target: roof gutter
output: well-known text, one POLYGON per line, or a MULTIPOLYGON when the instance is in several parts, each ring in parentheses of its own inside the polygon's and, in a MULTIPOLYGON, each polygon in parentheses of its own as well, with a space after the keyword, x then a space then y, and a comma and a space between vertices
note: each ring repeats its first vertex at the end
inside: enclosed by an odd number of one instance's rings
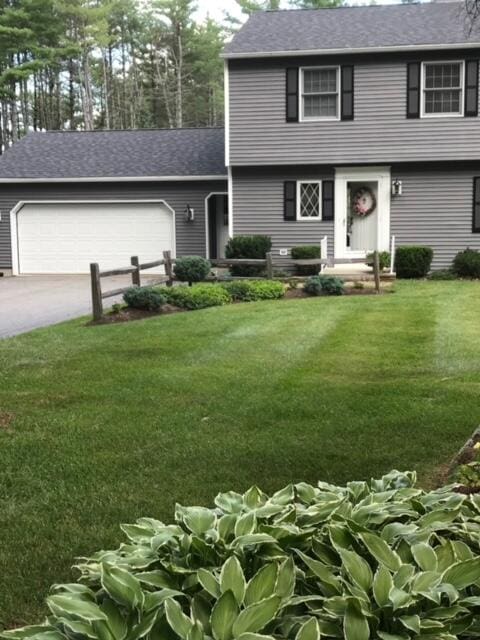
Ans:
POLYGON ((227 180, 229 175, 206 175, 198 176, 129 176, 107 177, 72 177, 50 178, 0 178, 0 183, 6 184, 15 183, 69 183, 76 182, 91 183, 114 182, 191 182, 221 180, 227 180))
POLYGON ((410 45, 353 48, 346 47, 342 48, 314 49, 282 51, 262 51, 252 52, 234 53, 222 52, 221 57, 225 59, 273 58, 282 57, 294 57, 301 56, 349 54, 374 53, 399 52, 420 51, 435 51, 449 49, 480 49, 480 42, 476 43, 460 43, 438 44, 410 45))

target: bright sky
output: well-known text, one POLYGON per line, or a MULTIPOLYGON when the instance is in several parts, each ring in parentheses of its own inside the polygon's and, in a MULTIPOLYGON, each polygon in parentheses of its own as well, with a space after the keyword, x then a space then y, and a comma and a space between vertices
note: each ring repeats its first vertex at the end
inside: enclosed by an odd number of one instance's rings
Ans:
POLYGON ((198 0, 198 10, 197 12, 200 18, 204 18, 208 15, 217 20, 223 20, 225 12, 239 17, 241 13, 238 8, 238 6, 234 0, 198 0))
MULTIPOLYGON (((238 17, 242 16, 235 1, 236 0, 198 0, 198 14, 199 18, 205 18, 209 13, 213 19, 221 20, 224 16, 225 12, 227 12, 238 17)), ((376 0, 376 4, 392 4, 401 1, 399 0, 376 0)), ((349 0, 348 4, 369 4, 369 0, 349 0)))

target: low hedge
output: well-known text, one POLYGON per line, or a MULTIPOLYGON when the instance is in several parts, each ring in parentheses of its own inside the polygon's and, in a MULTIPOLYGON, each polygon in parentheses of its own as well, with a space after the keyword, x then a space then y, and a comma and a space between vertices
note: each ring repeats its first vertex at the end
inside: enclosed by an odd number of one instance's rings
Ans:
POLYGON ((313 276, 307 279, 305 283, 304 290, 309 294, 314 296, 327 295, 337 295, 335 296, 343 295, 345 291, 344 281, 338 277, 325 275, 319 275, 317 276, 313 276))
POLYGON ((80 578, 77 583, 54 586, 47 601, 50 614, 44 623, 0 633, 6 640, 248 640, 318 640, 322 637, 349 640, 413 640, 422 639, 445 640, 477 638, 480 631, 480 543, 478 533, 479 507, 477 498, 454 493, 452 486, 428 492, 415 486, 415 474, 394 471, 377 480, 351 482, 342 487, 325 482, 291 484, 269 496, 254 485, 244 493, 232 491, 216 495, 214 508, 176 505, 174 523, 164 523, 149 516, 121 527, 127 539, 117 550, 101 551, 79 561, 80 578))
POLYGON ((467 248, 467 249, 458 253, 455 257, 453 261, 452 269, 457 276, 467 278, 480 278, 480 252, 478 251, 467 248))
POLYGON ((247 302, 252 301, 274 299, 281 299, 285 294, 285 288, 282 283, 269 280, 239 280, 237 281, 225 282, 221 285, 229 294, 234 301, 243 301, 247 302))
MULTIPOLYGON (((321 257, 320 245, 303 245, 301 246, 296 246, 291 248, 291 256, 294 260, 317 259, 321 257)), ((319 265, 295 265, 295 267, 297 274, 303 276, 314 275, 318 274, 320 269, 319 265)))
POLYGON ((132 287, 124 293, 123 298, 128 307, 138 309, 153 311, 158 311, 167 301, 166 296, 156 289, 149 287, 132 287))
MULTIPOLYGON (((268 252, 270 252, 272 245, 272 241, 270 237, 265 235, 240 235, 229 239, 225 248, 225 254, 226 258, 235 259, 265 259, 268 252)), ((251 277, 260 276, 265 271, 264 267, 260 267, 253 265, 249 266, 239 265, 234 265, 230 270, 233 276, 242 277, 251 277)))
POLYGON ((418 246, 413 245, 409 246, 400 246, 396 249, 395 258, 395 270, 397 278, 406 279, 425 278, 429 273, 433 256, 433 251, 431 247, 425 246, 418 246))
POLYGON ((190 287, 182 286, 161 289, 161 294, 166 297, 169 303, 179 307, 191 310, 201 309, 216 306, 221 306, 231 302, 231 297, 223 286, 216 284, 196 284, 190 287))

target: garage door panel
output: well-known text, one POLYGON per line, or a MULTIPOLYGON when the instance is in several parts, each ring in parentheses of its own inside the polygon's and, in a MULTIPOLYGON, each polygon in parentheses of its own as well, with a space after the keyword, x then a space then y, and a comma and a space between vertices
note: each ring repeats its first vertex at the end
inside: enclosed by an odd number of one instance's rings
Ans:
POLYGON ((162 203, 71 203, 26 204, 17 215, 19 273, 88 273, 90 262, 98 262, 102 270, 129 265, 131 255, 138 255, 141 262, 158 260, 164 250, 173 250, 174 224, 172 212, 162 203))

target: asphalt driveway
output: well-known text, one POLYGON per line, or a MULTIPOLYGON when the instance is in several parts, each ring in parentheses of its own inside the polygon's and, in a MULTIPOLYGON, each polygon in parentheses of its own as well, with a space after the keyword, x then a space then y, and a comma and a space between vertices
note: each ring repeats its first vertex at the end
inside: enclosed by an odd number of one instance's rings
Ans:
MULTIPOLYGON (((0 278, 0 338, 8 337, 91 313, 90 282, 89 276, 48 275, 43 276, 25 276, 0 278)), ((104 290, 113 289, 129 285, 130 279, 126 276, 101 279, 104 290)), ((121 300, 120 296, 116 298, 109 298, 103 302, 108 307, 121 300)))

